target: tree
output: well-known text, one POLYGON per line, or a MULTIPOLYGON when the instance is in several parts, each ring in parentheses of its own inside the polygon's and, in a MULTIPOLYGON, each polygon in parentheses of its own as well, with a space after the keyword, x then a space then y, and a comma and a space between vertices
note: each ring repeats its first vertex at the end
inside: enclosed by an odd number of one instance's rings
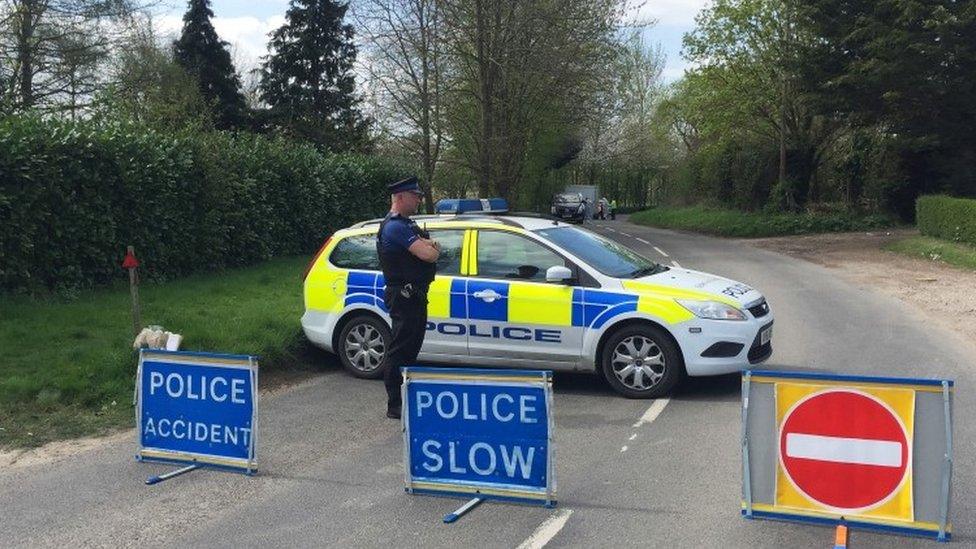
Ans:
POLYGON ((878 2, 867 0, 818 0, 804 5, 800 12, 812 32, 820 38, 802 50, 797 62, 806 79, 817 84, 809 95, 822 109, 836 112, 860 129, 879 129, 896 152, 906 180, 905 184, 891 187, 890 204, 907 220, 914 216, 914 198, 922 192, 949 191, 965 195, 976 195, 976 136, 972 129, 976 124, 976 37, 976 3, 939 0, 928 2, 897 0, 878 2))
POLYGON ((0 86, 0 108, 6 111, 20 111, 39 109, 51 112, 69 111, 73 116, 86 107, 91 95, 104 83, 97 69, 117 43, 122 28, 118 23, 139 9, 131 0, 0 0, 0 86))
POLYGON ((358 18, 368 37, 370 60, 368 67, 371 82, 377 89, 377 102, 382 118, 382 129, 394 137, 422 171, 428 212, 433 213, 432 189, 438 183, 435 178, 446 138, 445 105, 447 66, 446 37, 441 9, 442 0, 364 0, 358 18))
POLYGON ((269 107, 272 125, 284 133, 314 142, 321 148, 337 151, 369 148, 369 121, 364 118, 358 109, 353 68, 356 57, 352 26, 343 22, 349 5, 329 0, 291 0, 284 25, 272 33, 269 47, 272 51, 262 62, 260 87, 262 99, 269 107))
POLYGON ((585 148, 580 157, 580 167, 585 169, 584 182, 591 184, 599 184, 602 192, 630 204, 646 205, 648 185, 675 156, 669 136, 659 123, 657 111, 664 97, 664 88, 661 77, 666 58, 660 48, 646 45, 643 38, 643 28, 639 28, 623 38, 617 49, 617 54, 599 108, 594 111, 596 116, 585 127, 585 148))
POLYGON ((228 48, 228 43, 219 38, 212 24, 213 13, 210 7, 210 0, 189 0, 188 8, 183 18, 184 24, 180 38, 173 45, 175 60, 186 72, 196 79, 201 93, 212 109, 215 124, 218 129, 234 129, 243 127, 247 119, 247 111, 239 77, 234 68, 228 48))
POLYGON ((808 80, 801 78, 796 58, 797 52, 818 40, 817 36, 798 20, 796 0, 719 0, 698 15, 695 30, 684 37, 685 56, 698 66, 689 77, 685 91, 696 95, 690 103, 699 111, 688 114, 697 117, 702 135, 731 144, 737 139, 746 136, 779 149, 777 191, 788 209, 798 209, 817 196, 816 175, 832 146, 845 130, 844 122, 817 108, 807 100, 808 80))
POLYGON ((449 38, 451 88, 448 115, 452 143, 478 181, 479 192, 484 196, 492 192, 510 200, 520 195, 520 184, 527 168, 541 164, 532 155, 549 153, 560 148, 559 143, 571 143, 579 125, 590 113, 605 81, 604 74, 613 61, 622 3, 616 0, 543 0, 535 1, 483 0, 445 0, 442 6, 449 38))
POLYGON ((94 115, 101 118, 120 118, 139 121, 150 127, 161 130, 176 130, 190 128, 197 130, 209 130, 214 128, 210 108, 200 90, 197 81, 174 60, 172 48, 161 44, 152 25, 151 19, 147 19, 143 24, 135 20, 126 39, 121 45, 109 66, 111 84, 96 94, 94 115))

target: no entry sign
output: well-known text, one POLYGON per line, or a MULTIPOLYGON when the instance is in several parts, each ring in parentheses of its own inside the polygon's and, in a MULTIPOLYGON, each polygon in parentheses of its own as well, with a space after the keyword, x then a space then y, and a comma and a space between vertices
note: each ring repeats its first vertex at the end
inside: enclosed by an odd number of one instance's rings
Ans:
POLYGON ((952 380, 869 376, 812 372, 748 370, 743 373, 742 402, 742 515, 748 517, 822 524, 843 524, 849 527, 947 540, 951 537, 952 425, 953 384, 952 380))
POLYGON ((914 418, 914 392, 910 389, 890 387, 846 386, 784 382, 775 383, 777 422, 777 465, 776 500, 779 505, 801 510, 908 521, 913 520, 912 479, 912 438, 914 418))
POLYGON ((911 449, 908 432, 898 415, 880 399, 864 392, 847 389, 829 389, 804 397, 788 411, 781 425, 779 440, 779 458, 786 477, 799 492, 813 502, 840 512, 856 512, 876 507, 894 497, 910 471, 911 449))

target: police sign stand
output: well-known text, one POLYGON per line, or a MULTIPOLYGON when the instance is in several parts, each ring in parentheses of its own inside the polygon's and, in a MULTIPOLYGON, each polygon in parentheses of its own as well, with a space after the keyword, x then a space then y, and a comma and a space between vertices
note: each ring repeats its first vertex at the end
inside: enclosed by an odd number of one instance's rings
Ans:
POLYGON ((140 353, 134 396, 140 448, 136 460, 186 465, 172 472, 147 478, 146 485, 152 485, 203 467, 213 468, 253 475, 257 470, 255 449, 258 432, 258 365, 256 356, 142 349, 140 353))
POLYGON ((513 371, 449 368, 404 367, 402 388, 405 483, 406 493, 472 498, 457 510, 444 517, 444 523, 452 523, 487 499, 510 502, 536 504, 552 507, 556 506, 555 451, 553 442, 554 422, 552 411, 552 374, 548 371, 513 371))

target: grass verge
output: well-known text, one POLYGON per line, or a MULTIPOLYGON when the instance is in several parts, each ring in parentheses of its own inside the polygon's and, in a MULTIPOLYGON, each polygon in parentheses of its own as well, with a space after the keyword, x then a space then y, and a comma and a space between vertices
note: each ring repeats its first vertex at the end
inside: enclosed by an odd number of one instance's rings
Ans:
MULTIPOLYGON (((85 293, 69 300, 54 298, 0 297, 0 418, 0 447, 30 447, 60 439, 101 433, 135 424, 132 402, 137 353, 132 350, 130 304, 127 284, 85 293)), ((301 274, 309 258, 294 257, 273 260, 253 267, 199 275, 159 284, 147 284, 140 287, 143 325, 157 324, 185 336, 180 349, 260 355, 262 372, 297 368, 302 364, 319 362, 324 358, 307 344, 298 323, 302 310, 301 274)))
POLYGON ((976 248, 968 245, 925 236, 915 236, 892 242, 883 247, 887 250, 910 256, 939 261, 967 269, 976 270, 976 248))
POLYGON ((659 207, 632 214, 629 219, 635 223, 657 227, 691 231, 720 236, 737 237, 763 237, 804 234, 872 230, 895 225, 891 219, 882 215, 856 215, 845 213, 770 214, 695 206, 681 208, 659 207))

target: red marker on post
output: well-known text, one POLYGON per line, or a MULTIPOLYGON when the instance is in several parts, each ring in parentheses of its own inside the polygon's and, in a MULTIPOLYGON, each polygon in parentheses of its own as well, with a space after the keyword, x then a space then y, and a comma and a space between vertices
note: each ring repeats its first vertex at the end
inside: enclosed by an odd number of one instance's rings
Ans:
POLYGON ((133 331, 134 336, 138 335, 141 330, 141 316, 138 293, 138 282, 137 269, 139 266, 139 262, 134 253, 134 247, 130 245, 127 248, 125 257, 122 264, 122 268, 129 270, 130 291, 132 302, 132 309, 133 331))

